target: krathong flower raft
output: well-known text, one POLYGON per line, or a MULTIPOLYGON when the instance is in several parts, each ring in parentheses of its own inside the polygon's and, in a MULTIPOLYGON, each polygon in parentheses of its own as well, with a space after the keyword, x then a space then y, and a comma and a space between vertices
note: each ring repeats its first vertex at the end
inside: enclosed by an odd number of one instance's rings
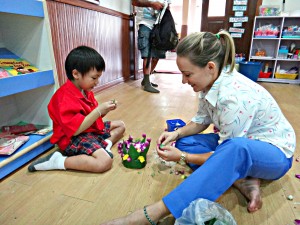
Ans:
POLYGON ((146 134, 142 134, 142 139, 138 139, 134 140, 132 136, 130 134, 128 140, 122 141, 124 142, 119 142, 118 147, 118 152, 121 156, 123 165, 127 168, 138 169, 144 168, 147 162, 147 160, 146 156, 150 146, 151 140, 151 138, 146 138, 146 134))

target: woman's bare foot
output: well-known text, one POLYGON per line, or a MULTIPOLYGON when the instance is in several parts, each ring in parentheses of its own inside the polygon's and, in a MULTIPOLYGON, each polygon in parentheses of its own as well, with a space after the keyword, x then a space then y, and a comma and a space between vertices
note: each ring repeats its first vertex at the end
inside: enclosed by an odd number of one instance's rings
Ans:
POLYGON ((234 185, 249 201, 248 206, 247 208, 250 213, 254 212, 258 210, 262 207, 262 200, 260 192, 260 180, 256 178, 245 178, 247 179, 242 179, 235 182, 234 185))
POLYGON ((148 225, 149 223, 146 219, 144 215, 142 210, 139 210, 132 213, 127 216, 120 218, 107 222, 106 222, 100 225, 140 225, 148 225))
MULTIPOLYGON (((144 209, 140 209, 132 213, 127 216, 120 218, 101 224, 102 225, 149 225, 149 222, 146 217, 144 211, 144 209)), ((170 212, 165 205, 162 200, 159 201, 146 207, 146 211, 148 215, 148 216, 152 221, 156 222, 160 219, 170 214, 170 212)))

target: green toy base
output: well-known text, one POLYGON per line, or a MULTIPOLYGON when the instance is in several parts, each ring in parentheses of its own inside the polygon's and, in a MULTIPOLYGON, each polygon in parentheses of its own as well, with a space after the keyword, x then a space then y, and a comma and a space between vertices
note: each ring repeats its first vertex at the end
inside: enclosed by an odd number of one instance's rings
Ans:
POLYGON ((125 161, 122 161, 123 165, 127 168, 134 169, 141 169, 145 167, 147 163, 147 161, 146 161, 142 163, 138 160, 134 160, 130 162, 127 161, 127 160, 123 160, 125 161))

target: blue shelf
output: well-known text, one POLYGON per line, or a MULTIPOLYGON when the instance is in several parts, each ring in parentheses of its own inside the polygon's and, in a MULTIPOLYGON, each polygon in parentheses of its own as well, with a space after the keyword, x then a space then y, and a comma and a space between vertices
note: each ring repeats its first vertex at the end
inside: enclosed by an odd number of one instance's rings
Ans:
POLYGON ((44 17, 43 3, 41 1, 33 0, 1 0, 1 3, 0 12, 16 14, 29 16, 40 17, 44 17))
MULTIPOLYGON (((10 162, 0 168, 0 179, 1 179, 14 171, 30 161, 31 160, 42 153, 53 147, 53 143, 52 145, 49 140, 31 150, 10 162)), ((0 158, 0 162, 7 160, 14 155, 20 153, 30 146, 44 138, 52 135, 52 132, 51 132, 45 136, 37 135, 31 134, 33 135, 29 135, 30 137, 29 141, 27 142, 14 152, 13 154, 9 156, 5 156, 1 155, 0 158)))
POLYGON ((7 59, 14 59, 19 58, 19 57, 7 49, 5 48, 0 48, 0 58, 7 59))
POLYGON ((44 86, 54 84, 54 75, 52 70, 47 70, 49 71, 44 71, 31 73, 22 75, 12 76, 14 77, 1 78, 0 81, 0 97, 2 97, 14 94, 20 93, 24 91, 30 90, 44 86))
MULTIPOLYGON (((37 72, 14 76, 3 78, 0 79, 0 97, 2 97, 14 94, 20 93, 24 91, 35 89, 43 86, 55 84, 53 70, 48 70, 46 71, 39 71, 37 72)), ((19 58, 19 57, 7 49, 5 48, 0 48, 0 58, 5 58, 12 59, 19 58)))

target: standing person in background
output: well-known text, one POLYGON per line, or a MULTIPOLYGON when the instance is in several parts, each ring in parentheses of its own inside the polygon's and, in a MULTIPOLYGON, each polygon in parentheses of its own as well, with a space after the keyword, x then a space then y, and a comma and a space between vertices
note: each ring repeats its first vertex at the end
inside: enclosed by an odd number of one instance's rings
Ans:
POLYGON ((53 134, 50 139, 51 144, 57 144, 60 150, 53 153, 32 163, 27 169, 31 172, 42 170, 64 170, 68 169, 100 173, 107 171, 112 167, 113 155, 110 149, 123 135, 125 128, 124 122, 119 120, 113 121, 103 121, 103 117, 111 111, 117 109, 117 103, 114 99, 107 102, 98 103, 94 96, 92 89, 99 83, 99 79, 105 69, 105 62, 101 55, 94 49, 87 46, 79 46, 71 51, 66 58, 65 65, 66 74, 68 78, 67 82, 58 89, 52 97, 48 105, 48 111, 53 123, 53 134))
POLYGON ((138 27, 138 49, 140 50, 143 61, 143 79, 141 83, 145 91, 152 93, 159 93, 160 91, 154 87, 158 87, 158 85, 150 82, 150 75, 154 70, 159 60, 160 59, 165 58, 166 51, 162 50, 158 50, 154 48, 151 48, 151 55, 150 64, 147 68, 147 59, 149 55, 150 47, 149 39, 150 33, 159 14, 160 10, 162 10, 165 4, 170 4, 170 0, 167 1, 163 0, 152 1, 150 0, 132 0, 132 5, 136 6, 136 24, 138 27))
POLYGON ((233 185, 242 193, 249 202, 247 208, 252 213, 262 208, 262 201, 260 191, 260 180, 275 180, 280 178, 288 172, 292 165, 296 144, 296 136, 293 128, 283 114, 275 100, 268 91, 235 70, 235 48, 233 40, 228 32, 222 31, 216 34, 208 32, 198 32, 185 37, 179 44, 177 48, 177 64, 182 74, 182 82, 190 85, 194 92, 199 92, 198 112, 189 124, 172 132, 163 132, 157 142, 158 146, 156 150, 161 158, 167 161, 184 161, 192 167, 195 171, 176 188, 157 202, 136 211, 124 217, 103 224, 106 225, 140 225, 155 224, 161 219, 171 213, 176 219, 180 218, 184 210, 195 200, 200 198, 215 201, 229 188, 233 185), (219 134, 201 134, 210 124, 214 124, 219 131, 219 134), (175 148, 170 144, 176 140, 175 148))

